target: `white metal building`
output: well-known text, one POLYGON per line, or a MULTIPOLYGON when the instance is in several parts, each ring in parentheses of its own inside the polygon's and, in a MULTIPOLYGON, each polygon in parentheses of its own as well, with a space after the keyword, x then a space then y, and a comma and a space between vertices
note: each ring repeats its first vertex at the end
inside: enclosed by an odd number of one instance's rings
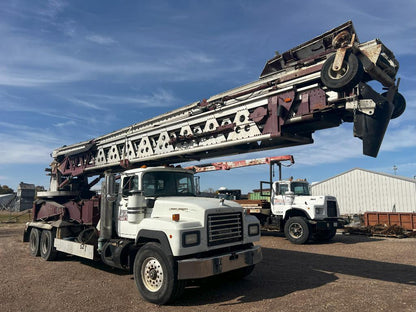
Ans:
POLYGON ((311 186, 311 191, 313 195, 331 195, 336 196, 340 210, 341 215, 352 214, 362 214, 367 211, 390 212, 416 212, 416 179, 409 178, 366 170, 358 168, 355 168, 323 181, 316 183, 311 186))

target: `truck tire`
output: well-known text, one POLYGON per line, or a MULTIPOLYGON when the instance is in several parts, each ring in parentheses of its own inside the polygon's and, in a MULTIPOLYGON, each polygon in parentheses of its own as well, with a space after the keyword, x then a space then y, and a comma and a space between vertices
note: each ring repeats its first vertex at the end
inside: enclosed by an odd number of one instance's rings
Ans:
POLYGON ((303 244, 307 242, 309 238, 310 234, 310 230, 309 225, 304 217, 290 217, 286 222, 284 228, 284 232, 287 239, 291 242, 295 244, 303 244))
POLYGON ((185 282, 177 279, 177 272, 174 260, 172 256, 168 256, 163 250, 160 244, 151 242, 143 246, 138 252, 135 258, 133 270, 136 285, 142 297, 146 300, 153 303, 162 305, 173 301, 183 293, 185 282))
POLYGON ((32 228, 30 232, 29 241, 30 254, 33 256, 39 256, 40 254, 40 231, 36 228, 32 228))
POLYGON ((43 230, 41 235, 40 246, 40 255, 44 260, 48 261, 52 261, 56 259, 58 252, 54 246, 54 243, 55 231, 47 230, 43 230))
POLYGON ((341 69, 338 71, 334 71, 332 68, 335 58, 335 54, 331 55, 325 62, 322 67, 321 72, 321 80, 325 86, 334 91, 342 91, 347 90, 352 88, 360 82, 363 76, 363 67, 359 59, 352 53, 346 53, 341 69))
MULTIPOLYGON (((406 107, 406 101, 402 94, 398 92, 394 95, 393 102, 394 108, 392 114, 391 119, 394 119, 400 116, 404 111, 406 107)), ((387 96, 387 92, 381 94, 384 96, 387 96)))
POLYGON ((336 234, 336 229, 331 229, 329 230, 322 230, 317 232, 313 234, 313 238, 315 241, 322 242, 326 242, 331 240, 336 234))

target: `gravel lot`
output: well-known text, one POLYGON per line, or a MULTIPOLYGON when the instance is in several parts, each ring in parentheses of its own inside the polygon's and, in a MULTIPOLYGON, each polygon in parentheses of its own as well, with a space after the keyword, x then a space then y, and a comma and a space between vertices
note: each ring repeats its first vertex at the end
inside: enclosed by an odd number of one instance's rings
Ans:
POLYGON ((159 306, 151 304, 141 299, 135 287, 132 275, 100 264, 74 257, 64 257, 54 262, 47 262, 29 255, 28 244, 22 242, 23 224, 0 224, 0 311, 110 311, 205 311, 397 311, 416 311, 416 239, 373 238, 337 234, 332 243, 322 244, 292 245, 284 237, 265 234, 259 243, 263 248, 264 259, 250 276, 240 282, 232 282, 218 278, 189 286, 182 297, 172 306, 159 306))

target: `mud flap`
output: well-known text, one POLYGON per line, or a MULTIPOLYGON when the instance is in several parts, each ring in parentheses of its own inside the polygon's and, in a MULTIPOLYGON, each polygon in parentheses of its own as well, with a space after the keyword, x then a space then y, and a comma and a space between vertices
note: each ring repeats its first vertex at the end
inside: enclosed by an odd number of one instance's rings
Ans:
POLYGON ((394 106, 392 101, 388 101, 388 98, 393 99, 394 95, 397 91, 396 87, 391 88, 387 97, 381 95, 375 91, 368 85, 365 83, 360 82, 359 85, 360 94, 363 99, 372 99, 376 104, 376 108, 373 115, 367 115, 357 111, 354 117, 354 136, 363 140, 363 154, 368 156, 377 157, 385 133, 393 112, 394 106))

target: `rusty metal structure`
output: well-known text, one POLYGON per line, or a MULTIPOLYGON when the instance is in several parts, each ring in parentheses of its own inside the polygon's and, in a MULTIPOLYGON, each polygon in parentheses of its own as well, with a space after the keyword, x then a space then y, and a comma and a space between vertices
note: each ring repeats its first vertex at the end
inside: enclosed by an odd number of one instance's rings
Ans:
POLYGON ((400 116, 405 108, 405 100, 398 91, 399 80, 395 80, 399 65, 392 52, 377 38, 361 44, 350 21, 307 42, 274 57, 266 62, 258 80, 153 118, 87 141, 58 148, 52 154, 54 160, 48 170, 51 176, 51 184, 47 197, 72 195, 95 184, 98 180, 88 183, 88 177, 97 176, 102 177, 104 171, 109 170, 114 172, 146 165, 150 166, 172 164, 209 158, 313 143, 312 135, 315 131, 338 126, 344 122, 354 122, 354 136, 363 140, 363 153, 373 157, 377 155, 390 119, 400 116), (387 91, 381 95, 368 85, 368 81, 378 81, 387 91))
POLYGON ((253 159, 233 161, 221 162, 216 162, 198 165, 189 166, 184 169, 194 170, 196 174, 197 173, 213 171, 222 170, 227 170, 244 167, 264 164, 268 164, 275 163, 283 161, 290 161, 291 164, 294 164, 294 159, 292 155, 285 155, 283 156, 264 157, 253 159))
POLYGON ((410 231, 416 231, 416 213, 408 213, 386 212, 365 212, 364 217, 364 222, 365 226, 373 226, 378 225, 391 226, 395 225, 403 228, 410 231))

